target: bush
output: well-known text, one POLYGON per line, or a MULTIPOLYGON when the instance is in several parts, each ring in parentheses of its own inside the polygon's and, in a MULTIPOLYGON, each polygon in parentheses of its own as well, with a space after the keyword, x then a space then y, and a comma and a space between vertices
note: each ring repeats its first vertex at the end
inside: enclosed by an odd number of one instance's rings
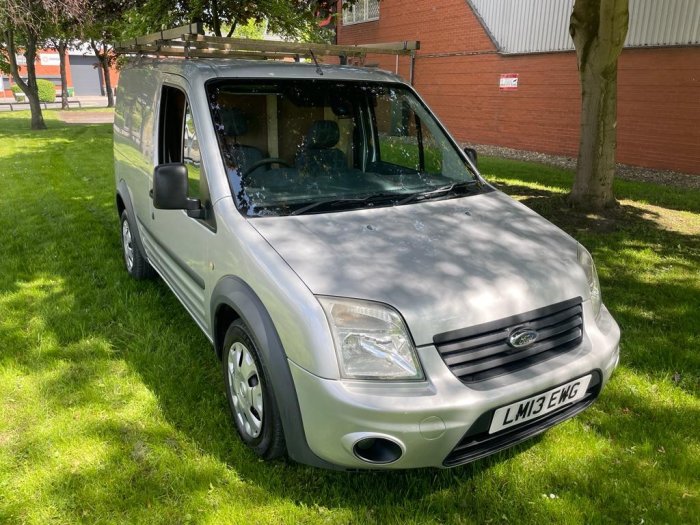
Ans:
POLYGON ((47 80, 42 79, 38 79, 37 83, 39 99, 42 102, 54 102, 56 97, 56 89, 55 85, 51 82, 47 80))
POLYGON ((11 90, 17 102, 23 102, 27 99, 26 98, 24 93, 19 86, 15 84, 11 86, 11 90))

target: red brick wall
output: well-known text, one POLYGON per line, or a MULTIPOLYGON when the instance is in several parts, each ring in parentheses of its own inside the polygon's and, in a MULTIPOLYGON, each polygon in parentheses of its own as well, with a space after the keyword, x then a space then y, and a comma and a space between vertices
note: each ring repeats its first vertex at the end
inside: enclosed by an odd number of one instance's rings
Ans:
POLYGON ((665 167, 700 175, 700 47, 680 48, 639 49, 623 51, 618 72, 618 158, 622 162, 654 167, 665 167))
MULTIPOLYGON (((417 53, 414 76, 417 89, 457 139, 466 142, 491 144, 576 157, 578 148, 580 101, 580 90, 575 54, 571 52, 510 56, 496 54, 494 46, 478 20, 464 0, 447 0, 443 2, 381 0, 379 21, 344 26, 339 23, 338 40, 339 44, 408 40, 421 40, 421 50, 417 53), (501 73, 519 73, 519 85, 517 91, 500 91, 498 84, 501 73)), ((617 160, 624 163, 700 174, 700 59, 700 47, 623 50, 619 64, 618 141, 617 160)), ((394 57, 373 57, 367 59, 392 72, 396 69, 394 57)), ((409 74, 408 58, 401 58, 398 71, 405 79, 409 74)))
POLYGON ((426 0, 405 1, 395 0, 380 0, 380 17, 379 21, 360 23, 344 26, 340 21, 338 29, 339 43, 372 42, 408 40, 420 40, 422 53, 440 53, 454 51, 485 49, 494 51, 495 47, 464 0, 444 0, 437 2, 426 0))
POLYGON ((416 86, 439 116, 460 141, 500 145, 521 149, 569 155, 576 155, 579 123, 577 109, 579 104, 578 83, 575 56, 569 54, 505 57, 493 54, 462 57, 418 59, 416 69, 416 86), (501 73, 516 73, 520 76, 518 89, 514 91, 501 91, 498 84, 501 73))

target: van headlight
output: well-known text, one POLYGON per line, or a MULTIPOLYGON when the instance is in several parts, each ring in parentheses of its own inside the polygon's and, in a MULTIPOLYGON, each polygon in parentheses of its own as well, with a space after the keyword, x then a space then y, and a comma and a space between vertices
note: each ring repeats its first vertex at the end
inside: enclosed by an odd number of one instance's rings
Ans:
POLYGON ((601 310, 602 298, 598 275, 595 266, 592 256, 581 244, 578 244, 578 251, 577 256, 579 264, 581 265, 585 272, 590 290, 590 298, 596 320, 597 319, 601 310))
POLYGON ((393 309, 383 304, 367 301, 326 297, 318 297, 328 319, 332 333, 341 374, 343 378, 382 380, 419 380, 425 378, 414 345, 401 316, 393 309))

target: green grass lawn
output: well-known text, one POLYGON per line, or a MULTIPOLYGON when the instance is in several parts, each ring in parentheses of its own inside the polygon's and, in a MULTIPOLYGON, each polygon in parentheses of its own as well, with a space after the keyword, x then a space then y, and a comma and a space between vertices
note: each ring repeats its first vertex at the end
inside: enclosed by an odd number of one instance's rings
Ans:
POLYGON ((597 402, 580 416, 525 444, 482 461, 450 470, 345 473, 325 471, 283 462, 262 463, 237 440, 229 417, 218 362, 206 339, 162 281, 134 282, 123 271, 113 194, 111 125, 63 125, 47 110, 48 132, 28 132, 28 113, 0 113, 0 511, 0 523, 436 523, 699 523, 700 509, 700 193, 618 180, 615 187, 622 207, 603 216, 573 214, 564 206, 564 195, 571 183, 570 172, 519 162, 481 158, 485 176, 574 235, 591 250, 597 261, 605 302, 622 327, 621 365, 597 402))

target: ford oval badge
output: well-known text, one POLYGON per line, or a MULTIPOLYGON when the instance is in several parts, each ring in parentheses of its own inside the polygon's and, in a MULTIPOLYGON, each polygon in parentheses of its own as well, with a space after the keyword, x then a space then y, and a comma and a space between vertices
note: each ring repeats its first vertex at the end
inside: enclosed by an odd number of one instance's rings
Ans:
POLYGON ((513 331, 508 338, 508 342, 512 347, 520 349, 528 346, 535 342, 538 338, 538 332, 534 330, 526 328, 520 328, 513 331))

